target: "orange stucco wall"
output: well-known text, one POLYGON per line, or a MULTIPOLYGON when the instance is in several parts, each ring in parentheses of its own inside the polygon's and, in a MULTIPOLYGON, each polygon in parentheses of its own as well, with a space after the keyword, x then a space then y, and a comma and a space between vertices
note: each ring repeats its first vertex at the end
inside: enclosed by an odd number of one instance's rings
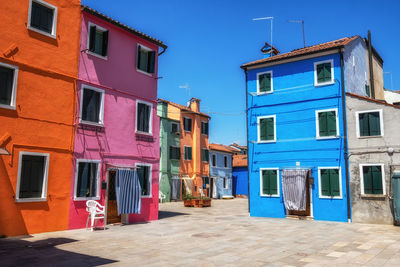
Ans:
POLYGON ((208 135, 201 134, 201 121, 209 122, 209 118, 196 113, 185 112, 185 110, 181 110, 180 131, 181 136, 180 143, 181 152, 180 169, 180 176, 188 175, 189 177, 193 178, 193 195, 198 197, 199 193, 199 189, 202 188, 203 183, 202 178, 204 176, 209 176, 209 162, 202 162, 201 157, 201 148, 208 149, 209 140, 208 135), (183 118, 187 117, 192 119, 192 131, 188 132, 184 131, 183 118), (192 146, 192 160, 190 161, 184 159, 184 146, 192 146), (197 190, 195 192, 195 186, 197 190))
POLYGON ((0 16, 3 20, 0 24, 0 62, 18 67, 18 75, 16 101, 16 109, 8 109, 0 108, 0 148, 5 146, 12 156, 4 155, 0 156, 0 235, 10 236, 67 229, 72 165, 72 156, 74 125, 76 80, 78 68, 79 41, 80 29, 80 0, 46 0, 46 2, 57 7, 57 20, 56 39, 27 29, 29 0, 19 0, 17 1, 4 1, 0 10, 0 16), (19 161, 20 151, 49 153, 47 196, 46 202, 15 202, 19 161))

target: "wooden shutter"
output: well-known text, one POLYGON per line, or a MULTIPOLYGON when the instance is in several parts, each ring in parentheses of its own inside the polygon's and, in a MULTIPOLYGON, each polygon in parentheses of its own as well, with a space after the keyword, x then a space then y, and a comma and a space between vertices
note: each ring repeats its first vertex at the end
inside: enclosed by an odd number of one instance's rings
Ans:
POLYGON ((137 47, 137 69, 140 69, 141 57, 141 47, 139 44, 137 47))
POLYGON ((327 113, 327 135, 330 136, 336 136, 337 132, 336 125, 336 112, 334 111, 330 111, 328 112, 327 113))
POLYGON ((274 135, 274 119, 272 118, 268 118, 267 121, 267 140, 274 140, 275 136, 274 135))
POLYGON ((319 136, 324 137, 324 136, 328 136, 328 130, 327 125, 328 125, 327 121, 328 119, 327 112, 320 112, 318 113, 319 127, 319 136))
POLYGON ((371 166, 372 180, 372 194, 383 194, 382 177, 382 175, 381 166, 371 166))
POLYGON ((108 39, 109 31, 105 31, 101 34, 103 35, 102 44, 102 56, 107 56, 108 44, 108 39))
POLYGON ((271 170, 270 169, 269 174, 270 172, 269 179, 270 195, 276 195, 278 192, 277 175, 277 171, 275 170, 271 170))
POLYGON ((266 195, 270 195, 270 189, 269 178, 269 174, 268 170, 263 170, 262 173, 262 194, 266 195))
POLYGON ((364 189, 364 193, 367 194, 372 194, 373 192, 373 183, 372 170, 370 166, 363 166, 363 175, 364 189))
POLYGON ((324 80, 324 68, 323 64, 318 64, 317 67, 317 81, 318 83, 322 83, 324 80))
POLYGON ((322 169, 320 170, 321 178, 321 194, 324 196, 329 196, 331 195, 330 186, 330 176, 329 169, 322 169))
POLYGON ((260 122, 259 128, 260 126, 260 140, 262 141, 267 140, 267 120, 265 119, 260 119, 259 124, 260 122))
POLYGON ((207 121, 205 124, 205 134, 208 135, 209 133, 209 124, 207 121))
POLYGON ((192 160, 192 147, 188 147, 188 154, 189 158, 187 159, 192 160))
POLYGON ((369 136, 369 131, 368 114, 366 113, 361 113, 357 116, 359 116, 359 124, 360 136, 369 136))
POLYGON ((370 97, 370 86, 366 84, 365 86, 365 90, 368 97, 370 97))
POLYGON ((266 92, 271 91, 271 74, 269 73, 266 73, 259 75, 259 91, 262 92, 266 92))
POLYGON ((209 160, 209 150, 206 149, 204 152, 205 152, 205 161, 208 162, 209 160))
POLYGON ((89 51, 94 52, 95 50, 95 46, 96 30, 96 26, 90 26, 89 43, 89 51))
POLYGON ((13 69, 6 68, 0 66, 0 104, 9 105, 11 104, 12 89, 13 85, 14 71, 13 69))
POLYGON ((155 51, 149 51, 148 54, 148 65, 147 72, 150 73, 154 73, 155 65, 155 51))
POLYGON ((331 64, 329 63, 325 63, 324 66, 324 81, 326 82, 331 81, 331 77, 332 79, 331 74, 332 76, 331 71, 331 64))
POLYGON ((379 112, 371 112, 373 113, 368 113, 369 125, 369 136, 372 136, 381 135, 380 124, 380 119, 379 112))
POLYGON ((329 170, 330 182, 330 195, 333 196, 340 196, 340 188, 339 173, 339 169, 331 169, 329 170))
POLYGON ((216 166, 216 156, 214 153, 212 156, 212 165, 215 166, 216 166))

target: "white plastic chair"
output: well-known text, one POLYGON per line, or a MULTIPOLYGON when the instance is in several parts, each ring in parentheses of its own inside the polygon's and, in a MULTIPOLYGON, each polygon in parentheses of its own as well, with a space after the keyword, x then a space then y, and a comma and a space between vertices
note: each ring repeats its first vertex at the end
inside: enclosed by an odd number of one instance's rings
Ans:
POLYGON ((105 224, 106 224, 104 219, 105 217, 105 211, 104 206, 100 205, 97 201, 93 200, 88 200, 86 203, 87 208, 86 209, 89 214, 88 215, 86 226, 86 230, 87 229, 89 220, 90 217, 91 221, 91 231, 93 231, 93 227, 95 223, 95 228, 97 227, 97 220, 99 219, 103 219, 104 221, 104 231, 105 229, 105 224), (96 225, 95 222, 95 220, 96 221, 96 225))

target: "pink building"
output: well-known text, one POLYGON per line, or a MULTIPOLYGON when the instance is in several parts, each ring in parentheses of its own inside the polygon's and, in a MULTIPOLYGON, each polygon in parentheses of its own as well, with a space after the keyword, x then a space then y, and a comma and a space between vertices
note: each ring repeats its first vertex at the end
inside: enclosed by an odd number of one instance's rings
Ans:
POLYGON ((86 6, 82 7, 79 67, 77 90, 74 152, 71 185, 71 200, 69 222, 69 229, 85 227, 87 217, 86 201, 90 199, 96 200, 106 207, 107 223, 121 222, 126 223, 154 220, 158 219, 159 141, 159 121, 156 113, 158 56, 168 47, 161 42, 116 21, 86 6), (118 215, 115 188, 116 173, 118 169, 136 169, 141 186, 141 214, 126 214, 118 215), (159 53, 159 48, 164 49, 159 53))

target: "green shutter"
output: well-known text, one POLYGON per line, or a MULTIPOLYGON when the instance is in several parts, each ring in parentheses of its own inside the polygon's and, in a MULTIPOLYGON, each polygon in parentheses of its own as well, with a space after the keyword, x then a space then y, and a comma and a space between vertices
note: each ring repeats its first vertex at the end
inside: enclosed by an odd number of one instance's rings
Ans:
POLYGON ((204 161, 208 162, 209 160, 209 150, 205 150, 205 156, 206 160, 204 161))
POLYGON ((337 135, 337 131, 336 126, 337 126, 336 119, 336 112, 334 111, 331 111, 327 112, 327 128, 328 136, 335 136, 337 135))
POLYGON ((339 173, 339 169, 330 169, 330 190, 331 196, 340 196, 340 188, 339 173))
POLYGON ((380 124, 380 119, 379 112, 374 112, 372 113, 368 113, 369 123, 369 136, 374 136, 381 135, 380 124))
POLYGON ((268 170, 263 170, 262 173, 262 192, 264 195, 268 195, 270 194, 269 179, 269 174, 268 170))
POLYGON ((326 82, 331 81, 332 77, 330 76, 332 75, 331 70, 331 65, 330 63, 326 63, 324 64, 325 74, 325 80, 326 82))
POLYGON ((266 119, 260 119, 259 124, 260 122, 259 128, 260 126, 260 140, 262 141, 267 140, 267 123, 266 119))
POLYGON ((192 147, 190 147, 188 148, 189 156, 189 160, 192 160, 192 147))
POLYGON ((363 113, 359 114, 359 124, 360 136, 369 136, 369 131, 368 114, 366 113, 363 113))
POLYGON ((370 86, 369 85, 365 85, 365 90, 368 97, 370 97, 370 86))
POLYGON ((331 195, 330 188, 330 180, 329 169, 322 169, 320 170, 321 178, 321 192, 322 196, 329 196, 331 195))
POLYGON ((383 194, 382 179, 382 173, 381 166, 373 166, 371 167, 372 179, 372 194, 383 194))
POLYGON ((322 83, 331 81, 332 77, 331 69, 331 65, 332 64, 328 63, 317 64, 317 83, 322 83))
POLYGON ((364 189, 364 193, 367 194, 372 194, 373 192, 373 183, 372 172, 372 168, 369 166, 363 166, 363 175, 364 189))
POLYGON ((328 136, 327 121, 327 112, 320 112, 319 114, 318 112, 319 126, 319 136, 323 137, 324 136, 328 136))
POLYGON ((323 64, 319 64, 318 66, 317 64, 317 83, 322 83, 324 80, 324 68, 323 64))
POLYGON ((274 132, 274 119, 272 118, 268 118, 267 121, 267 140, 273 140, 275 139, 274 132))
POLYGON ((102 50, 101 55, 105 57, 106 55, 107 57, 108 43, 108 36, 109 32, 107 31, 105 31, 101 34, 103 35, 102 40, 102 50))
POLYGON ((271 91, 271 74, 269 73, 265 73, 260 75, 259 76, 259 92, 267 92, 271 91))
POLYGON ((272 195, 276 195, 278 192, 277 175, 277 171, 275 170, 271 170, 269 171, 270 175, 269 177, 270 193, 272 195))

